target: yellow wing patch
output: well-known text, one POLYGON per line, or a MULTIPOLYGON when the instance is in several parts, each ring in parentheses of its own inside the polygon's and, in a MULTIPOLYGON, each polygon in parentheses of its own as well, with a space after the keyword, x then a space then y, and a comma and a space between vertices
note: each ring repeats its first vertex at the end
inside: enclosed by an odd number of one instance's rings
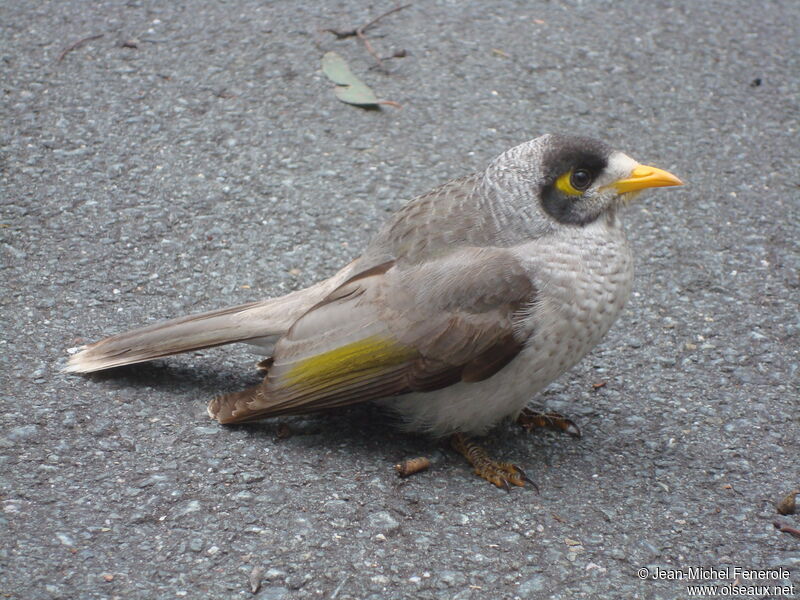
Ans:
POLYGON ((286 382, 291 386, 313 386, 320 383, 338 380, 345 382, 355 377, 360 378, 370 374, 377 374, 384 370, 401 364, 419 355, 416 351, 375 335, 367 338, 345 345, 330 351, 301 361, 286 374, 286 382))

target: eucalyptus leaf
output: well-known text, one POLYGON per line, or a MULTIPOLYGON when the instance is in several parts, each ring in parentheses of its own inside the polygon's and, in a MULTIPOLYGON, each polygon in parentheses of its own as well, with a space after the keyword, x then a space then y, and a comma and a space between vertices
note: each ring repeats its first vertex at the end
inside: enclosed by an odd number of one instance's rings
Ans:
POLYGON ((338 99, 346 103, 360 105, 376 105, 380 103, 372 90, 364 84, 360 83, 358 85, 342 86, 337 86, 334 91, 338 99))
POLYGON ((335 52, 331 51, 325 54, 322 59, 322 69, 325 75, 332 81, 338 85, 346 86, 356 84, 361 82, 351 71, 347 63, 342 56, 335 52))
POLYGON ((371 89, 352 73, 346 61, 337 53, 332 51, 325 54, 322 59, 322 69, 324 74, 338 86, 334 90, 338 99, 343 102, 354 105, 371 106, 378 105, 380 101, 371 89))

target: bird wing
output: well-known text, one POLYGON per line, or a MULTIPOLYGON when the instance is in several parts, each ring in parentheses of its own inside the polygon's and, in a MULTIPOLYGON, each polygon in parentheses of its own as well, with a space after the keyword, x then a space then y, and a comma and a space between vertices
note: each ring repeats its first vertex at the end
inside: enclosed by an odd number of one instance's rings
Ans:
POLYGON ((472 382, 487 379, 507 364, 520 352, 526 340, 516 324, 536 297, 533 283, 511 250, 495 248, 463 248, 426 263, 402 268, 390 261, 355 275, 297 320, 276 345, 265 382, 249 390, 216 398, 209 407, 210 414, 224 423, 248 421, 274 415, 303 413, 417 391, 432 391, 461 381, 472 382))
POLYGON ((281 297, 178 318, 114 335, 84 347, 69 359, 64 372, 86 373, 150 360, 189 351, 236 342, 252 343, 269 351, 277 338, 283 335, 295 321, 355 273, 368 269, 394 256, 402 256, 402 263, 409 264, 427 260, 430 254, 449 249, 453 244, 466 245, 466 240, 453 233, 479 230, 480 212, 462 208, 475 188, 478 174, 449 182, 413 200, 400 210, 378 234, 363 257, 348 265, 332 277, 308 288, 281 297))

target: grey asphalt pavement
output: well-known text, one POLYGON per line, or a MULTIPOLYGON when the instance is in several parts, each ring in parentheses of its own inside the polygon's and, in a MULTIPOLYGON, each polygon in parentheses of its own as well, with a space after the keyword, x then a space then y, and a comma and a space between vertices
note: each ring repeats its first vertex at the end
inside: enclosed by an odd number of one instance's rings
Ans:
POLYGON ((800 329, 800 187, 798 129, 800 7, 793 0, 640 2, 522 1, 416 2, 367 31, 382 57, 404 49, 382 72, 357 38, 337 39, 324 28, 353 29, 396 5, 391 3, 222 1, 50 1, 0 3, 0 242, 2 334, 0 341, 0 597, 17 599, 186 598, 332 599, 397 598, 691 598, 687 585, 794 585, 791 589, 741 595, 748 598, 800 597, 800 539, 774 528, 773 522, 800 529, 800 515, 778 515, 773 504, 800 485, 799 343, 800 329), (503 150, 548 131, 597 136, 642 161, 670 170, 688 182, 682 189, 656 190, 629 208, 626 219, 638 263, 634 295, 612 332, 585 360, 531 403, 570 415, 584 431, 582 440, 500 425, 485 442, 493 453, 522 465, 540 487, 503 492, 472 475, 467 464, 438 441, 402 434, 373 406, 229 429, 214 424, 204 412, 208 398, 258 381, 245 346, 218 348, 88 377, 60 375, 68 349, 117 331, 171 317, 284 293, 325 277, 356 255, 386 216, 415 194, 479 168, 503 150), (318 63, 326 51, 337 50, 379 96, 403 105, 367 111, 338 102, 318 63), (403 458, 431 456, 431 470, 400 480, 392 466, 403 458), (732 569, 763 569, 778 579, 751 581, 732 569))

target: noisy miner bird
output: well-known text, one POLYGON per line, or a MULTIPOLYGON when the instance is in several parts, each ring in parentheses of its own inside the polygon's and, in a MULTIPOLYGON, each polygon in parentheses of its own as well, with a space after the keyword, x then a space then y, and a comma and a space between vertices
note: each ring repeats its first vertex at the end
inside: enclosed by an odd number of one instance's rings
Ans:
POLYGON ((208 404, 209 415, 225 425, 281 415, 293 415, 375 400, 398 414, 405 429, 451 437, 452 446, 467 457, 478 475, 502 488, 530 481, 517 465, 492 461, 468 436, 481 435, 505 417, 515 417, 525 426, 549 425, 577 434, 577 429, 567 418, 537 414, 524 406, 538 392, 570 368, 600 341, 622 310, 632 286, 633 262, 619 212, 641 189, 681 185, 681 180, 666 171, 646 166, 594 139, 562 135, 545 135, 503 152, 484 171, 448 182, 410 201, 389 219, 361 255, 330 278, 285 296, 180 318, 115 335, 88 346, 71 357, 64 371, 85 373, 235 342, 253 344, 270 357, 258 364, 266 374, 262 383, 240 392, 217 396, 208 404))

